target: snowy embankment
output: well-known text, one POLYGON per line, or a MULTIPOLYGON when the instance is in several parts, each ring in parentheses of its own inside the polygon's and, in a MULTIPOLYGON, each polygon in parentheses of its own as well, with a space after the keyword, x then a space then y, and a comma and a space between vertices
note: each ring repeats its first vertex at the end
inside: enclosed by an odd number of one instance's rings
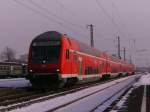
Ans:
MULTIPOLYGON (((139 82, 136 82, 133 86, 128 92, 125 96, 123 96, 121 100, 117 103, 111 111, 112 112, 117 112, 121 110, 132 110, 130 109, 136 110, 134 109, 135 107, 133 106, 138 105, 138 102, 140 102, 140 98, 141 97, 143 97, 141 96, 138 95, 141 95, 141 94, 138 93, 137 89, 138 91, 138 87, 139 89, 141 86, 141 89, 144 84, 144 86, 146 85, 150 85, 150 75, 149 73, 145 75, 142 75, 138 81, 139 82), (136 97, 138 96, 138 98, 138 99, 135 100, 136 97), (137 100, 139 101, 135 101, 137 100)), ((142 92, 142 94, 144 97, 144 93, 147 93, 145 92, 143 93, 143 92, 140 88, 139 90, 140 90, 140 93, 142 92)), ((136 108, 139 112, 140 110, 140 105, 136 108)), ((146 100, 145 98, 145 101, 143 101, 141 100, 141 102, 145 102, 146 100)), ((146 104, 144 105, 145 107, 145 111, 146 109, 146 104)), ((141 112, 143 112, 143 110, 141 110, 141 112)), ((142 105, 141 107, 143 107, 142 105)))
POLYGON ((12 112, 42 112, 49 111, 66 112, 88 112, 94 109, 97 111, 101 112, 106 109, 109 105, 121 95, 120 92, 122 93, 127 89, 135 82, 135 78, 139 77, 139 74, 138 76, 134 75, 135 76, 131 76, 123 78, 113 81, 103 84, 85 89, 77 92, 68 94, 63 96, 58 97, 48 100, 42 102, 29 105, 25 107, 12 110, 12 112), (108 102, 106 101, 109 100, 108 102))
POLYGON ((15 88, 22 87, 26 87, 30 86, 30 82, 24 78, 13 78, 11 79, 0 79, 0 86, 1 88, 6 87, 15 88))
POLYGON ((150 85, 150 74, 145 74, 147 75, 142 75, 138 82, 134 84, 136 85, 134 86, 146 85, 150 85))

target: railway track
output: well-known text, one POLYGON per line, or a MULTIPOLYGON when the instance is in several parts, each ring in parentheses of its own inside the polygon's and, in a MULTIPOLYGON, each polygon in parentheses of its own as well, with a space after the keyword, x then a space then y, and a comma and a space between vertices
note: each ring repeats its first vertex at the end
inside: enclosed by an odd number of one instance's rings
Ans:
POLYGON ((149 77, 150 79, 149 75, 143 75, 138 82, 133 85, 128 91, 119 98, 119 100, 118 100, 110 106, 110 108, 105 112, 122 112, 126 111, 131 112, 148 112, 150 111, 149 107, 150 109, 150 102, 149 104, 150 97, 149 92, 150 94, 149 77))
MULTIPOLYGON (((36 103, 37 103, 47 100, 57 97, 72 93, 80 90, 88 88, 94 86, 101 84, 103 84, 107 82, 110 82, 115 80, 117 79, 110 79, 112 80, 102 82, 98 82, 94 84, 83 84, 81 88, 80 85, 78 85, 68 89, 69 88, 64 88, 63 90, 51 91, 43 93, 38 92, 40 93, 34 92, 36 93, 32 92, 27 93, 29 92, 27 92, 25 96, 25 94, 18 94, 17 99, 15 95, 13 95, 10 97, 11 96, 6 96, 6 98, 10 98, 9 100, 5 101, 3 100, 0 104, 0 111, 9 111, 14 109, 23 107, 29 105, 36 103), (14 98, 12 97, 15 96, 14 98)), ((102 91, 101 89, 100 91, 102 91)), ((89 94, 88 96, 90 96, 89 94)))
POLYGON ((90 87, 95 86, 101 84, 105 84, 103 83, 109 82, 120 78, 115 78, 107 81, 103 81, 97 82, 97 81, 94 83, 87 83, 80 85, 78 85, 68 88, 59 89, 55 91, 50 91, 42 93, 41 91, 28 91, 25 89, 24 88, 20 89, 13 89, 1 88, 0 91, 0 111, 5 111, 13 109, 19 107, 17 106, 22 107, 26 105, 30 105, 30 104, 38 102, 52 98, 63 95, 67 94, 84 89, 90 87), (7 108, 4 107, 8 106, 7 107, 7 108), (23 102, 25 103, 20 103, 23 102), (39 98, 40 97, 42 98, 39 98), (10 105, 12 106, 9 106, 10 105))
POLYGON ((92 86, 99 84, 101 84, 111 81, 121 78, 122 77, 117 77, 119 78, 116 78, 108 80, 104 80, 92 82, 80 84, 73 86, 65 88, 58 89, 54 90, 50 91, 52 90, 47 89, 43 91, 43 89, 39 90, 41 89, 31 88, 33 87, 29 88, 31 87, 19 88, 0 88, 0 102, 1 100, 1 99, 5 99, 5 100, 9 98, 10 97, 12 97, 10 98, 15 97, 20 95, 21 97, 24 93, 24 95, 27 94, 31 94, 29 93, 33 92, 31 93, 36 92, 36 94, 39 93, 43 93, 41 92, 45 93, 47 91, 49 95, 49 91, 50 92, 56 93, 65 91, 74 89, 78 88, 76 89, 80 89, 92 86), (5 96, 6 98, 6 99, 4 98, 5 96))
MULTIPOLYGON (((124 88, 121 88, 109 96, 108 94, 108 97, 103 99, 104 98, 100 98, 99 99, 98 94, 102 94, 105 91, 109 89, 110 89, 115 86, 117 87, 118 84, 123 82, 128 81, 128 79, 124 79, 126 80, 119 81, 103 88, 97 89, 99 90, 94 91, 89 94, 83 96, 79 98, 72 100, 61 105, 57 106, 53 108, 46 112, 53 112, 57 111, 55 112, 68 111, 70 107, 71 110, 73 111, 71 112, 82 111, 78 108, 85 107, 87 107, 85 106, 89 104, 87 103, 86 105, 82 104, 83 102, 86 103, 86 101, 92 101, 90 102, 95 103, 91 100, 95 98, 94 97, 100 100, 102 100, 97 104, 95 104, 97 105, 93 107, 91 106, 93 108, 88 109, 88 108, 84 110, 85 112, 85 110, 89 112, 95 112, 99 107, 103 107, 103 105, 107 104, 108 106, 109 102, 111 104, 110 102, 113 102, 116 96, 117 97, 119 95, 120 95, 127 89, 136 81, 134 80, 127 84, 125 84, 124 88), (82 106, 80 107, 81 106, 77 107, 79 106, 76 107, 77 103, 78 105, 80 102, 82 106), (71 109, 73 107, 75 107, 75 109, 71 109)), ((105 110, 100 110, 100 112, 106 110, 104 109, 105 110)))
POLYGON ((21 102, 29 101, 29 100, 40 97, 48 95, 52 93, 53 91, 44 92, 44 93, 40 91, 36 91, 32 90, 34 91, 29 91, 25 89, 3 89, 4 90, 0 90, 1 91, 3 92, 0 94, 0 107, 2 107, 15 104, 21 102))

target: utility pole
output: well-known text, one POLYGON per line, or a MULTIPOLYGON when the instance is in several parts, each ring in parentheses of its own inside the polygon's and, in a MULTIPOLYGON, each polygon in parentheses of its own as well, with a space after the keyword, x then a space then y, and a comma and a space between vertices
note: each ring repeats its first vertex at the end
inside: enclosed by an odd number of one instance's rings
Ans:
POLYGON ((94 47, 94 43, 93 34, 93 25, 91 24, 89 25, 87 25, 87 29, 89 26, 90 30, 90 34, 91 42, 91 47, 94 47))
POLYGON ((126 50, 124 46, 123 50, 124 56, 124 61, 126 61, 126 50))
POLYGON ((120 50, 120 37, 119 36, 117 37, 118 43, 118 58, 121 59, 120 50))
POLYGON ((132 55, 130 53, 130 64, 132 64, 132 55))

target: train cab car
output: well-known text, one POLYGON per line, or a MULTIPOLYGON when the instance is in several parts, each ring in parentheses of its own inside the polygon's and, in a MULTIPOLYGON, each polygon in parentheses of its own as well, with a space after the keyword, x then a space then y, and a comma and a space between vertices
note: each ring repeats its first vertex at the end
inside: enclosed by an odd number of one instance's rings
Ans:
POLYGON ((31 43, 29 51, 28 67, 28 71, 29 75, 27 77, 33 85, 40 86, 49 86, 54 84, 55 83, 63 83, 70 84, 70 85, 75 83, 79 80, 87 79, 89 77, 93 78, 93 79, 99 76, 94 75, 96 74, 98 75, 99 68, 98 63, 99 65, 99 61, 96 57, 95 59, 96 55, 98 58, 99 54, 99 51, 94 50, 94 48, 92 49, 88 46, 73 39, 68 38, 66 35, 61 35, 63 34, 54 31, 50 31, 42 34, 36 37, 31 43))
POLYGON ((53 83, 57 81, 58 81, 59 75, 60 71, 61 73, 60 67, 61 57, 62 51, 61 53, 62 47, 62 36, 60 33, 54 32, 47 32, 38 36, 32 41, 29 52, 28 68, 28 72, 29 74, 27 77, 30 81, 33 84, 40 85, 46 83, 53 83))

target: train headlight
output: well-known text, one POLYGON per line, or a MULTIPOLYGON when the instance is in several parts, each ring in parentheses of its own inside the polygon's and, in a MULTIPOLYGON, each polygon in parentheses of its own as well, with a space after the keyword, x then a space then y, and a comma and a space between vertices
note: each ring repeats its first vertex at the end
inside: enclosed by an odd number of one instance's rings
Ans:
POLYGON ((58 72, 59 72, 59 69, 55 70, 58 72))
POLYGON ((30 70, 30 72, 33 72, 33 70, 30 70))

